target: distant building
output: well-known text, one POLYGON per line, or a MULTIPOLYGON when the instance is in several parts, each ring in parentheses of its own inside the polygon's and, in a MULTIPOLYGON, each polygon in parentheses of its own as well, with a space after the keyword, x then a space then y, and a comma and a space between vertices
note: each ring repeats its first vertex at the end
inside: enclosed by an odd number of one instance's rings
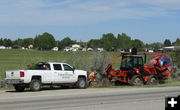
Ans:
POLYGON ((169 46, 167 47, 163 47, 163 50, 166 51, 174 51, 175 50, 175 46, 169 46))
POLYGON ((154 49, 152 48, 144 48, 143 51, 146 52, 150 52, 150 53, 154 52, 154 49))
POLYGON ((105 50, 102 48, 95 48, 94 51, 97 52, 103 52, 105 50))
POLYGON ((82 51, 87 51, 87 48, 82 48, 82 51))
POLYGON ((72 51, 72 47, 66 47, 65 46, 64 51, 72 51))
POLYGON ((148 52, 153 53, 155 51, 153 49, 149 49, 148 52))
POLYGON ((33 45, 29 45, 28 48, 29 49, 33 49, 33 45))
POLYGON ((104 48, 97 48, 98 51, 103 52, 104 50, 104 48))
POLYGON ((77 51, 82 50, 82 47, 81 46, 77 44, 73 44, 72 47, 66 47, 65 46, 64 51, 77 51))
POLYGON ((54 51, 58 51, 60 49, 57 47, 55 47, 51 49, 54 51))
POLYGON ((25 47, 20 48, 23 50, 25 50, 25 47))
POLYGON ((77 48, 73 48, 72 51, 75 51, 73 52, 80 50, 77 48))
POLYGON ((92 48, 88 48, 87 51, 93 51, 93 49, 92 48))
POLYGON ((0 46, 0 49, 6 49, 6 47, 4 46, 0 46))
POLYGON ((77 44, 73 44, 72 47, 73 48, 81 48, 81 46, 77 44))
POLYGON ((126 51, 123 49, 116 49, 115 51, 123 53, 126 51))

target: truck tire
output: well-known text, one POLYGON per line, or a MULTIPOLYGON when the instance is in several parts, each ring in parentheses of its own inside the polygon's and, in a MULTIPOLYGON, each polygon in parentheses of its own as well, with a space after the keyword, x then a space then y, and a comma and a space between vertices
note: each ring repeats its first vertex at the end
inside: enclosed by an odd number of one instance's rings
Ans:
POLYGON ((159 83, 156 76, 152 75, 151 75, 148 80, 146 84, 147 85, 158 85, 159 83))
POLYGON ((79 78, 78 79, 78 80, 76 84, 76 88, 77 87, 81 89, 87 88, 85 87, 87 86, 86 79, 82 77, 81 77, 79 78))
POLYGON ((25 88, 25 86, 18 85, 14 85, 14 87, 17 93, 18 92, 23 92, 25 88))
POLYGON ((41 87, 41 83, 40 80, 36 79, 32 79, 31 83, 30 84, 30 90, 33 91, 40 91, 41 87))
POLYGON ((129 83, 129 84, 133 86, 143 85, 144 83, 143 82, 143 78, 142 80, 141 76, 137 75, 136 75, 132 76, 132 77, 129 83))

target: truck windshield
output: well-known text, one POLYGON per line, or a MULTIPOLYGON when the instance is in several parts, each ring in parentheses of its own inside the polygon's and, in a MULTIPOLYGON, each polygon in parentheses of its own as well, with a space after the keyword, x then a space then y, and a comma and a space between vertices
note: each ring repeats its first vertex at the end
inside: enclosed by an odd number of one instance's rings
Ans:
MULTIPOLYGON (((122 62, 121 63, 121 70, 128 70, 133 68, 133 62, 132 58, 128 58, 128 59, 122 62)), ((122 59, 126 58, 128 57, 125 57, 122 59)))
POLYGON ((73 67, 72 69, 69 65, 63 64, 64 70, 67 71, 73 71, 73 67))
MULTIPOLYGON (((120 66, 121 70, 129 70, 133 68, 138 68, 143 66, 143 61, 142 57, 134 56, 132 56, 130 57, 126 60, 122 62, 121 63, 121 68, 120 66)), ((122 60, 126 58, 127 58, 127 56, 123 56, 122 60)))

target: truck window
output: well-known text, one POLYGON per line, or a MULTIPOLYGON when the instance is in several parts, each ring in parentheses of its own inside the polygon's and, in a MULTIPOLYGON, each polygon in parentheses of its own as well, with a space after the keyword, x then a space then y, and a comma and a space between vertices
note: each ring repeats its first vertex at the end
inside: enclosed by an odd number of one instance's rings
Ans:
POLYGON ((53 64, 54 70, 62 70, 62 68, 60 64, 53 64))
POLYGON ((51 70, 50 65, 48 64, 38 64, 33 68, 31 69, 40 70, 51 70))
POLYGON ((73 70, 69 65, 63 64, 64 70, 67 71, 73 71, 73 70))
POLYGON ((42 67, 40 65, 40 70, 42 68, 42 70, 51 70, 50 67, 50 65, 49 64, 45 64, 43 65, 42 66, 42 67))

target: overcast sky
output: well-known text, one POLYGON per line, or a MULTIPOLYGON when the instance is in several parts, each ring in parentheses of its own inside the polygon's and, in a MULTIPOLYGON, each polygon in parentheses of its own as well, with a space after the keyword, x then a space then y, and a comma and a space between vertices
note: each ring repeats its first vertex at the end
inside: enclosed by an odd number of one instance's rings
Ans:
POLYGON ((32 37, 33 38, 37 35, 46 32, 53 34, 56 40, 60 40, 67 36, 68 36, 74 40, 78 40, 87 41, 90 39, 98 39, 105 33, 113 33, 116 37, 118 33, 123 32, 132 37, 132 39, 140 39, 146 43, 157 42, 164 42, 165 38, 175 41, 180 35, 180 0, 0 0, 0 38, 8 38, 12 39, 32 37))

